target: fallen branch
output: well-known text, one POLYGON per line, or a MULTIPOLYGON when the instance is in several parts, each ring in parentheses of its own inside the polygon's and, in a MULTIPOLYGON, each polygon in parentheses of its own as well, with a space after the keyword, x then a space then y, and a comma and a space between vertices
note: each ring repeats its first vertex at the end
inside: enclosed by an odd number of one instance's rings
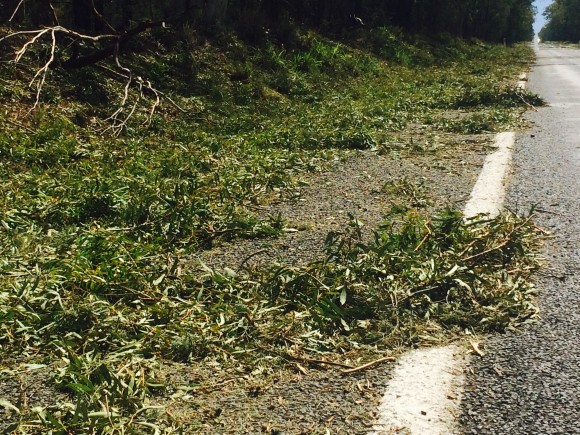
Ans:
POLYGON ((30 111, 34 110, 37 106, 40 100, 40 95, 43 87, 45 83, 47 74, 50 67, 55 60, 56 40, 56 33, 53 29, 51 32, 51 48, 49 60, 45 64, 42 68, 38 70, 31 81, 29 85, 31 88, 36 80, 37 90, 36 95, 35 102, 33 106, 30 111))
POLYGON ((123 95, 119 106, 115 112, 104 121, 109 121, 113 124, 105 129, 104 128, 103 134, 109 130, 113 130, 114 134, 116 135, 120 134, 133 114, 142 95, 140 91, 139 97, 129 112, 129 114, 122 119, 119 118, 125 110, 125 106, 129 98, 129 93, 130 87, 133 81, 133 76, 131 70, 122 66, 117 55, 115 58, 116 66, 127 73, 127 81, 124 87, 123 95))
POLYGON ((472 260, 481 256, 483 256, 500 249, 507 245, 510 241, 510 239, 508 239, 496 246, 481 252, 465 258, 461 260, 467 262, 468 261, 472 260))
POLYGON ((353 368, 352 366, 340 363, 330 361, 313 359, 298 356, 288 353, 285 355, 291 359, 311 364, 326 365, 328 365, 340 367, 352 370, 353 368))
POLYGON ((251 259, 256 256, 262 254, 267 253, 270 251, 266 249, 262 249, 252 253, 245 258, 244 259, 240 264, 238 267, 238 272, 242 270, 242 269, 249 261, 251 259))
POLYGON ((522 102, 532 109, 533 111, 538 112, 538 109, 533 105, 526 100, 521 93, 517 92, 518 97, 522 100, 522 102))
POLYGON ((344 374, 350 374, 365 370, 378 364, 389 361, 396 361, 396 358, 392 357, 384 357, 365 364, 355 368, 345 369, 347 370, 342 370, 343 375, 344 374))
POLYGON ((50 48, 48 60, 37 70, 29 84, 29 87, 36 86, 36 97, 33 105, 29 112, 35 109, 38 105, 40 100, 40 96, 45 83, 47 75, 49 70, 56 61, 57 33, 63 33, 76 38, 85 39, 93 41, 104 39, 114 38, 114 35, 101 35, 95 37, 78 33, 60 26, 54 26, 32 31, 24 31, 14 32, 0 38, 0 42, 4 41, 10 38, 23 35, 29 35, 32 37, 24 43, 15 53, 13 63, 19 63, 30 47, 37 43, 46 35, 50 35, 50 48))
MULTIPOLYGON (((165 27, 165 21, 156 21, 154 22, 143 22, 132 28, 120 34, 110 35, 102 35, 95 37, 99 40, 108 39, 112 39, 113 43, 102 49, 92 54, 84 56, 74 56, 61 64, 64 69, 77 69, 91 65, 110 57, 115 56, 129 39, 147 30, 158 27, 165 27)), ((76 34, 77 38, 85 40, 88 35, 82 35, 76 34)))
MULTIPOLYGON (((187 110, 182 107, 178 104, 170 97, 165 93, 157 89, 152 87, 151 81, 144 81, 139 77, 137 77, 137 80, 141 80, 141 85, 142 83, 143 88, 148 90, 155 94, 161 96, 177 109, 183 113, 187 113, 187 110)), ((104 70, 108 71, 113 74, 120 78, 128 79, 130 77, 103 65, 98 66, 104 70)))
MULTIPOLYGON (((156 27, 166 26, 162 21, 140 23, 133 28, 119 34, 115 33, 115 29, 111 26, 100 16, 107 27, 113 33, 94 36, 83 34, 58 25, 35 30, 29 30, 14 32, 0 38, 0 42, 19 36, 27 36, 28 38, 16 52, 12 62, 16 64, 20 62, 29 49, 46 36, 50 37, 50 46, 48 59, 35 73, 28 86, 37 88, 35 101, 30 111, 34 110, 39 104, 42 90, 46 82, 48 72, 57 61, 56 55, 57 47, 57 34, 62 34, 73 40, 73 45, 77 46, 81 40, 94 43, 106 41, 108 45, 94 53, 80 57, 75 49, 71 58, 59 64, 65 69, 73 69, 94 64, 113 55, 118 72, 106 67, 102 67, 125 80, 121 100, 115 112, 105 120, 112 124, 102 131, 105 132, 111 130, 116 136, 120 134, 134 114, 140 102, 146 99, 145 90, 152 94, 152 101, 147 111, 148 115, 143 124, 150 125, 154 114, 161 103, 161 98, 165 99, 179 110, 185 113, 185 109, 164 93, 155 88, 150 81, 134 74, 132 70, 122 65, 119 58, 119 53, 123 44, 130 38, 146 30, 156 27), (128 107, 132 87, 137 88, 137 95, 132 104, 128 107)), ((92 1, 94 13, 98 14, 92 1)))
MULTIPOLYGON (((61 26, 54 26, 52 27, 45 27, 41 29, 33 30, 24 30, 10 33, 4 37, 0 38, 0 42, 19 36, 26 35, 37 35, 42 36, 42 35, 52 31, 63 34, 76 39, 97 42, 105 40, 115 40, 119 39, 120 35, 112 34, 95 35, 95 36, 83 34, 61 26)), ((31 44, 27 43, 24 45, 28 46, 31 44)))

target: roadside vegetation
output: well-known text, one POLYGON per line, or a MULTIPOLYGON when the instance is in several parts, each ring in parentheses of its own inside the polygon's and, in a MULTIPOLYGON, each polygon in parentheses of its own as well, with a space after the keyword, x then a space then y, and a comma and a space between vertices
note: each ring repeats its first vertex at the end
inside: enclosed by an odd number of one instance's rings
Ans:
POLYGON ((283 237, 288 226, 282 216, 263 216, 255 210, 260 204, 297 187, 305 174, 321 170, 333 159, 347 159, 355 150, 370 149, 380 153, 421 153, 425 137, 443 133, 474 134, 494 132, 517 126, 522 110, 542 102, 535 96, 515 88, 514 79, 531 62, 531 49, 523 44, 508 47, 447 37, 437 41, 409 37, 394 28, 382 27, 335 40, 312 31, 296 30, 293 46, 283 46, 273 41, 251 46, 232 32, 209 39, 191 29, 154 31, 135 39, 125 62, 164 96, 153 114, 149 110, 157 95, 146 89, 130 89, 123 107, 124 82, 107 63, 73 72, 50 70, 35 110, 36 92, 27 87, 48 54, 42 45, 33 46, 19 63, 2 64, 0 71, 0 181, 3 192, 0 202, 0 383, 46 374, 45 390, 54 395, 31 407, 26 398, 26 381, 21 381, 19 395, 8 397, 0 391, 0 429, 24 433, 155 433, 180 429, 193 432, 202 418, 191 411, 186 418, 172 415, 172 406, 198 387, 186 384, 177 392, 163 384, 164 363, 209 364, 262 371, 321 359, 350 366, 389 355, 398 347, 446 340, 457 334, 501 331, 530 320, 537 312, 529 277, 538 264, 533 254, 539 231, 529 218, 506 213, 495 219, 466 219, 456 210, 441 210, 430 216, 419 206, 421 193, 406 181, 388 188, 409 205, 392 210, 370 240, 362 239, 356 215, 344 232, 328 234, 324 257, 299 265, 276 264, 247 272, 230 266, 219 270, 192 260, 193 254, 248 238, 283 237))

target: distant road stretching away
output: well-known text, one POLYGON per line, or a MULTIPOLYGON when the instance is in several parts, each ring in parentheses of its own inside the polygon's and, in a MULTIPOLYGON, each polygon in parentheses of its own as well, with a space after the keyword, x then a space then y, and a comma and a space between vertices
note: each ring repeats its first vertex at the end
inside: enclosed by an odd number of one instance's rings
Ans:
POLYGON ((528 113, 527 117, 533 124, 531 129, 521 132, 516 140, 514 156, 514 172, 508 188, 507 207, 522 213, 528 212, 532 205, 537 206, 535 221, 539 226, 553 233, 554 237, 547 240, 544 255, 549 261, 539 281, 541 316, 542 320, 519 332, 491 339, 486 350, 487 356, 472 361, 473 373, 469 374, 461 417, 464 432, 478 434, 580 434, 580 50, 541 44, 537 49, 538 59, 529 78, 529 89, 540 94, 550 105, 528 113))

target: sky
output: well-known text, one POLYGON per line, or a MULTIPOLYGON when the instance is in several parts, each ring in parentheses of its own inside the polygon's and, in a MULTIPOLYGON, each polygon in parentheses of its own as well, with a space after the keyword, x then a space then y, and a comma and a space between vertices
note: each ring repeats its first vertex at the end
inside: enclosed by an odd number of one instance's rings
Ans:
POLYGON ((544 25, 546 21, 543 15, 543 13, 547 6, 553 2, 553 0, 535 0, 534 3, 538 11, 535 19, 534 28, 535 34, 538 34, 541 29, 544 25))

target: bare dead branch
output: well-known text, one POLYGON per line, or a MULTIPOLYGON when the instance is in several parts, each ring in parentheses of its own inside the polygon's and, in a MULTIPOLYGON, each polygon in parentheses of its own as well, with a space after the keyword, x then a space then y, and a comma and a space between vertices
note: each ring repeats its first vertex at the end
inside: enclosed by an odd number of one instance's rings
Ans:
MULTIPOLYGON (((21 59, 24 54, 25 54, 29 47, 36 43, 40 38, 51 31, 50 28, 34 32, 35 36, 24 44, 20 49, 16 51, 15 55, 14 63, 18 63, 21 59)), ((13 35, 9 35, 0 39, 2 41, 12 36, 13 35)))
POLYGON ((144 87, 145 87, 153 92, 155 97, 155 100, 151 106, 149 110, 149 115, 144 123, 144 125, 150 126, 152 119, 156 109, 160 104, 160 100, 161 102, 159 91, 158 91, 154 88, 152 86, 150 81, 144 81, 143 83, 144 87))
MULTIPOLYGON (((154 114, 157 108, 161 103, 162 92, 153 87, 150 81, 146 80, 139 76, 135 77, 130 69, 121 65, 118 55, 115 58, 116 67, 124 73, 105 67, 103 68, 111 72, 117 76, 126 79, 122 98, 116 111, 109 117, 105 120, 113 124, 106 128, 102 132, 111 131, 118 136, 126 126, 128 121, 133 115, 139 103, 147 98, 144 91, 147 90, 153 94, 153 101, 148 110, 148 115, 143 125, 150 125, 154 114), (126 113, 126 108, 130 95, 130 89, 133 84, 136 85, 138 92, 136 99, 128 113, 126 113)), ((174 101, 167 97, 178 109, 185 110, 173 102, 174 101)))
POLYGON ((117 30, 113 27, 112 27, 108 21, 106 21, 102 14, 98 11, 94 3, 94 0, 90 0, 90 5, 92 9, 93 14, 96 16, 99 21, 113 33, 117 33, 117 30))
POLYGON ((532 104, 525 99, 521 92, 517 92, 517 96, 521 99, 521 101, 531 109, 536 112, 538 112, 538 109, 532 104))
POLYGON ((51 27, 47 27, 40 29, 32 30, 28 30, 13 32, 1 38, 0 37, 0 42, 17 36, 26 35, 43 35, 53 30, 58 33, 62 33, 69 36, 74 37, 74 39, 91 41, 96 42, 104 40, 115 40, 119 38, 119 35, 110 34, 106 34, 93 36, 84 34, 65 28, 61 26, 55 26, 51 27))
POLYGON ((53 19, 54 25, 59 26, 61 26, 60 25, 56 11, 53 6, 51 1, 50 3, 49 1, 49 5, 51 12, 52 17, 53 19))
MULTIPOLYGON (((96 42, 107 41, 108 45, 94 53, 83 57, 76 55, 59 65, 66 69, 77 68, 93 64, 110 56, 114 57, 116 70, 104 66, 100 66, 125 81, 120 101, 116 110, 105 120, 111 124, 103 131, 111 131, 118 136, 125 128, 128 122, 132 118, 140 103, 149 99, 150 103, 147 112, 147 116, 143 124, 150 125, 153 116, 164 98, 182 112, 187 112, 167 95, 154 87, 150 81, 135 75, 131 69, 122 65, 119 56, 122 44, 129 38, 152 27, 163 26, 164 22, 144 22, 121 34, 104 34, 95 36, 83 34, 58 25, 35 30, 28 30, 13 32, 1 38, 0 42, 19 36, 24 36, 28 38, 15 53, 15 57, 11 62, 18 64, 33 45, 37 44, 46 36, 50 38, 49 47, 49 54, 47 60, 35 73, 29 84, 30 87, 35 87, 36 93, 35 103, 30 110, 34 110, 40 102, 40 96, 49 71, 57 61, 57 34, 63 34, 73 40, 72 44, 77 44, 81 41, 96 42), (136 93, 131 92, 131 88, 136 88, 136 93)), ((111 30, 115 31, 110 25, 111 30)))
POLYGON ((20 1, 16 7, 8 21, 11 22, 13 22, 12 21, 18 12, 20 8, 24 3, 24 0, 20 0, 20 1))
MULTIPOLYGON (((36 87, 37 89, 35 102, 30 111, 32 111, 37 107, 40 100, 40 95, 43 87, 45 83, 47 74, 50 67, 55 60, 56 42, 56 31, 52 29, 51 34, 51 46, 50 55, 48 60, 43 67, 38 70, 29 84, 30 87, 32 87, 36 81, 36 87)), ((19 57, 17 56, 19 60, 22 56, 23 52, 19 57)))
MULTIPOLYGON (((15 53, 14 63, 18 63, 26 53, 29 48, 45 35, 50 34, 51 38, 50 53, 49 58, 41 68, 37 70, 29 84, 32 88, 36 83, 36 98, 33 106, 30 111, 34 110, 38 105, 42 89, 45 83, 47 74, 49 69, 55 60, 56 44, 56 32, 58 31, 58 27, 51 27, 32 32, 28 32, 26 33, 35 35, 29 40, 19 49, 15 53)), ((16 32, 0 39, 2 41, 17 34, 23 32, 16 32)))
POLYGON ((105 121, 109 121, 113 124, 104 130, 104 132, 112 130, 116 136, 121 133, 125 126, 129 118, 134 112, 134 108, 130 111, 130 115, 124 119, 120 119, 120 117, 123 113, 125 109, 125 106, 129 98, 129 93, 130 87, 133 81, 132 71, 128 68, 122 66, 119 60, 118 55, 116 55, 115 60, 117 67, 122 70, 125 71, 127 80, 124 89, 122 98, 118 108, 112 115, 108 117, 105 121))
POLYGON ((187 110, 183 108, 179 105, 170 97, 165 93, 160 91, 157 91, 163 98, 170 102, 175 108, 179 110, 183 113, 187 113, 187 110))
MULTIPOLYGON (((187 110, 182 107, 178 104, 170 97, 165 93, 153 87, 150 81, 143 81, 142 85, 144 89, 146 89, 153 93, 154 95, 158 95, 169 102, 177 109, 183 113, 187 113, 187 110)), ((128 79, 128 76, 112 69, 104 65, 99 65, 99 69, 100 68, 112 74, 118 78, 123 79, 128 79)), ((135 79, 138 80, 142 78, 138 77, 135 79)))
POLYGON ((74 57, 62 63, 62 67, 66 69, 76 69, 91 65, 110 57, 114 56, 117 51, 121 47, 132 37, 147 30, 157 27, 164 27, 166 22, 160 21, 155 22, 143 22, 121 34, 117 35, 107 35, 109 39, 114 39, 115 43, 111 44, 104 48, 96 52, 86 56, 80 57, 74 57))
POLYGON ((343 375, 344 374, 350 374, 358 372, 364 370, 380 363, 390 361, 390 362, 395 361, 396 361, 396 358, 392 357, 384 357, 362 365, 358 367, 344 370, 342 370, 343 375))

